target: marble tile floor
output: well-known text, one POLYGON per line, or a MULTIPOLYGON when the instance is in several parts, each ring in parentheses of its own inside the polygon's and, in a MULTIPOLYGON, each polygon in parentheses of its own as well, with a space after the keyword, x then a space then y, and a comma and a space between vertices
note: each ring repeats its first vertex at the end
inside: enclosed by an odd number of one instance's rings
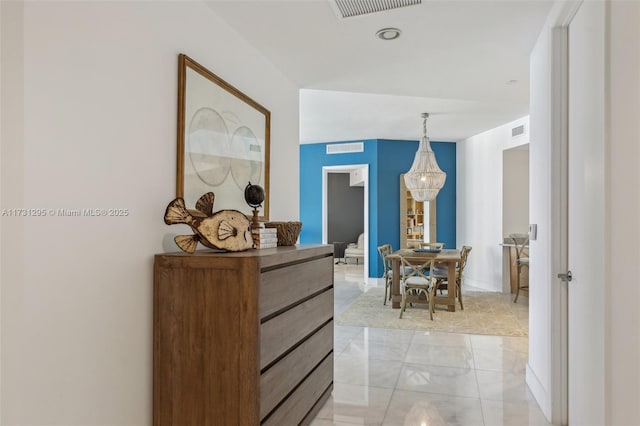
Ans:
MULTIPOLYGON (((525 337, 510 337, 343 326, 336 326, 334 352, 334 389, 331 397, 312 422, 312 426, 330 426, 376 425, 395 426, 473 425, 493 426, 506 425, 549 425, 525 383, 525 369, 529 340, 525 337)), ((381 285, 381 280, 365 280, 362 265, 340 265, 335 266, 335 310, 336 316, 361 294, 374 286, 381 285)), ((517 315, 519 320, 527 321, 527 300, 521 295, 517 315)))

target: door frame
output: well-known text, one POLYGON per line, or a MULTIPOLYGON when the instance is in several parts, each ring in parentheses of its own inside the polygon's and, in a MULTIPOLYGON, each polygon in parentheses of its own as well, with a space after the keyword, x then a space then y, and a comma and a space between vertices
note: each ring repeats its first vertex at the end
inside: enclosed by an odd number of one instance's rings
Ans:
POLYGON ((549 164, 550 168, 550 194, 549 201, 550 237, 548 250, 550 297, 549 321, 551 334, 548 357, 550 368, 550 388, 547 393, 533 371, 527 365, 526 374, 526 381, 552 424, 567 425, 569 397, 568 380, 568 286, 557 278, 557 274, 568 270, 568 153, 569 82, 568 78, 569 54, 568 30, 572 21, 582 4, 583 0, 575 1, 556 1, 548 16, 544 31, 550 31, 549 61, 550 65, 549 73, 551 92, 549 107, 549 137, 551 141, 549 164), (547 397, 546 401, 539 399, 547 397))
POLYGON ((369 164, 352 164, 348 165, 322 166, 322 244, 328 244, 328 177, 329 173, 348 173, 357 169, 363 169, 363 184, 364 198, 363 212, 364 216, 364 259, 363 263, 364 267, 364 276, 365 282, 367 282, 369 266, 369 164))

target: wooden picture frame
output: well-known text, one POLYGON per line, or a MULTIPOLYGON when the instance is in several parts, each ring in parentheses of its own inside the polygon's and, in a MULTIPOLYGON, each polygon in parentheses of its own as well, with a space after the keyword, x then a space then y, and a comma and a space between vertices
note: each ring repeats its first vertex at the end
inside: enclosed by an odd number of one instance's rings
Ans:
POLYGON ((208 192, 215 193, 214 211, 225 209, 235 209, 251 216, 252 210, 244 200, 244 190, 249 182, 262 186, 265 191, 265 199, 262 205, 260 220, 269 220, 269 164, 270 142, 270 112, 242 92, 184 54, 179 54, 178 89, 178 129, 176 197, 185 199, 186 208, 193 208, 199 197, 208 192))

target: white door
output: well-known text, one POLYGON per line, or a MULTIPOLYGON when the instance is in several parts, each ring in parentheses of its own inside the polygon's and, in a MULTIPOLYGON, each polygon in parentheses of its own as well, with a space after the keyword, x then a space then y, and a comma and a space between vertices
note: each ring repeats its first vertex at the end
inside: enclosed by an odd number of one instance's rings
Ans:
POLYGON ((604 398, 604 371, 605 353, 604 329, 605 319, 604 288, 604 208, 606 200, 604 196, 605 136, 605 67, 605 2, 583 2, 569 26, 568 161, 568 262, 573 278, 568 287, 568 420, 570 425, 605 425, 604 398))

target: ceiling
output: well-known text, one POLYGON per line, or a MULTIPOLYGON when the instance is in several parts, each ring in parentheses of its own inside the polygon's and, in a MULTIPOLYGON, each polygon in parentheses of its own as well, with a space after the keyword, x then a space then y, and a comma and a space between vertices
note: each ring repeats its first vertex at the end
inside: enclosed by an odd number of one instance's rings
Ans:
POLYGON ((419 139, 423 128, 420 113, 429 111, 428 134, 433 141, 458 141, 522 117, 528 114, 529 56, 552 5, 552 1, 500 0, 423 0, 421 4, 350 18, 339 18, 328 0, 237 0, 207 2, 220 17, 302 89, 300 97, 300 143, 378 138, 395 139, 419 139), (397 40, 386 41, 376 38, 375 33, 384 27, 397 27, 403 32, 397 40))

